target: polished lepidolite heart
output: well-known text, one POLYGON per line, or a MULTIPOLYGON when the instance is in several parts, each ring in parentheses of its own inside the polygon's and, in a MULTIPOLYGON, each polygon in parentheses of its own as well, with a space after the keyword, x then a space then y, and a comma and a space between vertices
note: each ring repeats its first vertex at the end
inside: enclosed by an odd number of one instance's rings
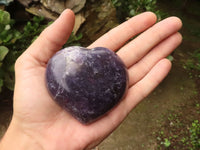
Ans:
POLYGON ((115 106, 124 96, 128 86, 128 76, 127 71, 125 66, 118 56, 112 51, 102 47, 98 47, 93 49, 87 49, 82 47, 76 46, 72 46, 64 49, 58 52, 49 60, 46 71, 46 79, 47 87, 51 95, 56 102, 64 109, 81 122, 85 124, 90 123, 98 118, 103 115, 115 106))

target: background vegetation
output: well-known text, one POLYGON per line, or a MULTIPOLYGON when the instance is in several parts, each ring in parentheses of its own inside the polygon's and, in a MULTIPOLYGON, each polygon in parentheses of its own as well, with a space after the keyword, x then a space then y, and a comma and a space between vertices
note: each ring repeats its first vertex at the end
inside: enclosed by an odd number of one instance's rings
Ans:
MULTIPOLYGON (((42 31, 47 26, 53 22, 51 22, 47 23, 44 19, 43 17, 34 16, 24 25, 22 25, 22 29, 17 29, 15 26, 15 20, 11 19, 10 16, 9 12, 1 10, 0 11, 0 94, 2 90, 2 88, 8 88, 9 90, 13 90, 14 86, 15 79, 14 74, 14 65, 16 60, 28 47, 38 36, 42 31)), ((77 36, 72 33, 68 41, 64 46, 76 45, 80 44, 77 42, 82 38, 82 34, 78 34, 77 36)))
MULTIPOLYGON (((48 25, 47 21, 45 21, 43 17, 40 17, 34 16, 26 23, 25 23, 21 29, 16 28, 15 24, 16 20, 11 19, 10 14, 9 12, 2 10, 0 10, 0 64, 0 93, 4 87, 8 88, 9 90, 13 90, 14 86, 14 64, 16 60, 30 44, 34 41, 44 28, 48 25)), ((123 21, 133 16, 145 11, 152 11, 156 13, 159 19, 161 19, 162 13, 158 10, 157 9, 156 0, 126 0, 128 1, 120 0, 111 0, 112 3, 115 8, 116 6, 117 13, 120 20, 121 21, 123 21)), ((71 36, 68 41, 64 46, 76 45, 80 45, 78 41, 82 39, 82 34, 74 35, 72 32, 71 36)))
POLYGON ((157 16, 159 21, 164 14, 162 14, 157 8, 157 4, 156 6, 157 0, 125 0, 127 1, 121 0, 112 0, 113 5, 115 6, 117 11, 117 15, 121 21, 123 21, 128 18, 136 15, 143 12, 147 11, 151 11, 155 13, 157 16))
POLYGON ((0 92, 2 91, 1 90, 4 86, 8 88, 9 90, 13 90, 14 86, 14 65, 16 60, 22 53, 31 43, 38 35, 44 28, 47 25, 43 25, 42 22, 45 19, 41 17, 34 17, 29 21, 28 21, 21 31, 15 28, 15 20, 11 19, 10 16, 9 12, 1 10, 0 11, 0 61, 0 92))

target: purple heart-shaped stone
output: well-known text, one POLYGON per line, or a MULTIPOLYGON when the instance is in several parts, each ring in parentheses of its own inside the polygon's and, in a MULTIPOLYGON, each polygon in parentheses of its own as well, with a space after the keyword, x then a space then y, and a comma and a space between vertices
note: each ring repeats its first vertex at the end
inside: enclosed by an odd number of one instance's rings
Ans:
POLYGON ((49 60, 46 71, 46 79, 47 87, 51 95, 56 102, 78 120, 85 124, 90 123, 98 118, 103 115, 115 106, 123 97, 128 87, 128 75, 127 70, 124 64, 118 56, 112 51, 102 47, 97 47, 93 49, 87 49, 82 47, 76 46, 72 46, 64 49, 58 52, 49 60))

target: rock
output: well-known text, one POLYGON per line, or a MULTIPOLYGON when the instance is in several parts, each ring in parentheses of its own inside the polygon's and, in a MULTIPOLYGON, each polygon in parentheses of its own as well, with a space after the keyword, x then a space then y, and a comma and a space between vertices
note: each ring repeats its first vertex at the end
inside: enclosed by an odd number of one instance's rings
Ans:
MULTIPOLYGON (((44 7, 43 5, 36 5, 38 6, 34 6, 27 8, 26 7, 26 11, 37 16, 42 16, 48 19, 52 20, 56 20, 59 15, 56 13, 51 12, 49 11, 45 8, 44 7)), ((80 27, 85 21, 85 16, 84 18, 83 13, 79 12, 80 13, 75 14, 75 24, 73 29, 73 33, 76 34, 80 27)))
POLYGON ((116 10, 113 6, 110 0, 108 1, 109 0, 94 1, 94 2, 90 0, 90 1, 88 0, 85 7, 84 12, 86 20, 86 21, 83 26, 79 31, 81 33, 83 33, 83 37, 84 37, 81 41, 82 46, 87 46, 93 42, 108 31, 119 24, 118 20, 116 17, 116 10))
POLYGON ((41 3, 47 8, 52 11, 60 14, 65 8, 65 1, 63 0, 40 0, 41 3))
POLYGON ((85 18, 83 14, 84 13, 79 13, 75 15, 75 24, 73 29, 73 33, 76 34, 81 25, 85 22, 85 18))
POLYGON ((20 3, 26 7, 30 6, 28 5, 31 4, 33 2, 38 2, 40 0, 18 0, 20 3))
POLYGON ((64 9, 68 8, 73 10, 74 12, 75 13, 79 12, 84 6, 86 2, 86 0, 64 0, 66 1, 62 0, 40 0, 40 1, 44 6, 52 11, 60 14, 64 9))
POLYGON ((112 51, 102 47, 98 47, 90 50, 82 47, 75 46, 64 49, 58 52, 49 60, 46 71, 46 83, 50 94, 55 101, 59 105, 73 116, 82 123, 86 124, 90 123, 94 121, 106 113, 116 105, 122 100, 128 87, 128 74, 126 68, 124 64, 118 56, 112 51))
POLYGON ((68 8, 72 9, 76 14, 78 12, 85 6, 86 0, 67 0, 65 4, 65 7, 68 8))
POLYGON ((60 13, 67 8, 69 8, 73 10, 76 16, 74 29, 73 30, 74 34, 76 34, 76 33, 80 27, 85 21, 85 16, 84 18, 83 14, 79 11, 85 6, 86 0, 26 0, 27 1, 21 0, 17 0, 26 7, 26 11, 30 13, 38 16, 42 16, 48 19, 54 20, 58 17, 60 13), (40 3, 35 3, 33 2, 38 2, 40 1, 40 3), (31 3, 31 7, 30 5, 31 3))
POLYGON ((26 8, 26 11, 37 16, 42 16, 48 19, 55 20, 59 15, 55 13, 53 13, 49 11, 42 5, 35 5, 37 6, 32 6, 28 8, 26 8))
MULTIPOLYGON (((65 9, 68 8, 73 10, 75 14, 76 13, 77 13, 85 6, 86 0, 18 0, 21 4, 28 8, 30 5, 31 4, 38 4, 40 3, 36 3, 40 1, 41 4, 46 8, 53 12, 55 12, 59 14, 65 9)), ((6 2, 6 4, 11 1, 14 1, 12 0, 0 0, 0 5, 1 3, 5 4, 6 2)))
POLYGON ((8 4, 14 1, 15 0, 0 0, 0 4, 6 5, 10 5, 8 4))

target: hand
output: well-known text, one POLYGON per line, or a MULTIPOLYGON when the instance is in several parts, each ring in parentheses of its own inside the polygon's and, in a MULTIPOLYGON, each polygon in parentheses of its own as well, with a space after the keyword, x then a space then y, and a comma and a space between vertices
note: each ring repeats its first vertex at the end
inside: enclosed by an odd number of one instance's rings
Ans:
POLYGON ((89 48, 101 46, 116 51, 119 56, 124 62, 128 70, 130 81, 127 95, 115 108, 100 119, 95 122, 88 125, 83 125, 76 120, 69 114, 58 106, 49 95, 45 85, 45 75, 46 65, 48 61, 56 51, 58 51, 67 40, 71 33, 74 23, 74 16, 73 12, 69 10, 65 10, 61 15, 54 23, 44 30, 38 38, 18 59, 15 66, 16 72, 16 82, 14 94, 14 111, 12 120, 8 129, 0 145, 4 150, 9 149, 24 149, 51 150, 84 149, 91 148, 98 144, 110 134, 125 118, 132 109, 158 85, 168 73, 171 67, 170 61, 165 58, 181 43, 182 38, 178 31, 182 25, 180 19, 173 17, 168 18, 160 22, 156 23, 156 16, 150 12, 146 12, 132 18, 105 34, 92 44, 89 48), (128 40, 139 34, 134 40, 127 43, 128 40))

